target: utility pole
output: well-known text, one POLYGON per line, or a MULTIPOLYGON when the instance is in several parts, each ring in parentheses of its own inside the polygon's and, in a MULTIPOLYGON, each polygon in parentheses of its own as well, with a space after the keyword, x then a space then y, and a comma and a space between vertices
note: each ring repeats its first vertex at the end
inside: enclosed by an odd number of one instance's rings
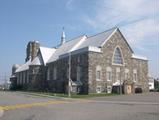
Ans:
POLYGON ((7 83, 6 74, 5 72, 4 78, 5 84, 4 82, 5 86, 4 84, 5 89, 7 89, 7 83))
MULTIPOLYGON (((120 76, 119 75, 120 79, 120 96, 122 93, 122 86, 121 81, 122 77, 121 76, 122 76, 120 71, 120 76)), ((121 67, 120 70, 121 72, 121 67)))
POLYGON ((122 94, 122 90, 121 79, 120 82, 120 96, 122 94))
POLYGON ((68 97, 71 97, 71 52, 69 52, 69 57, 68 60, 69 58, 68 62, 69 72, 68 74, 69 74, 68 78, 69 76, 68 85, 68 97))

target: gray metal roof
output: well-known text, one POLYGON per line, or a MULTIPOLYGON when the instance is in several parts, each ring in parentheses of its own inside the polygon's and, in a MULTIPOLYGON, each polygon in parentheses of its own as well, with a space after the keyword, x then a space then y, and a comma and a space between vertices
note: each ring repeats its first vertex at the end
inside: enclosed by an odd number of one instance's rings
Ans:
POLYGON ((99 33, 95 35, 88 37, 87 38, 79 47, 78 49, 90 46, 97 47, 101 47, 108 39, 110 35, 111 37, 111 34, 118 28, 112 28, 112 29, 105 31, 101 33, 99 33))
POLYGON ((17 73, 18 72, 25 71, 29 69, 29 65, 31 64, 31 60, 28 61, 19 67, 15 72, 17 73))
POLYGON ((59 58, 60 55, 66 54, 70 52, 72 48, 73 48, 86 36, 81 36, 79 37, 78 37, 72 40, 68 41, 62 45, 60 46, 58 47, 60 48, 57 48, 54 54, 53 53, 50 59, 49 59, 47 63, 49 63, 55 61, 59 58))
POLYGON ((69 41, 68 41, 59 47, 51 57, 47 63, 49 63, 57 60, 59 57, 60 56, 68 53, 71 52, 85 48, 90 46, 95 47, 100 47, 104 44, 114 31, 116 31, 117 28, 112 28, 112 29, 105 31, 101 33, 97 34, 93 36, 88 37, 86 36, 81 36, 69 41))

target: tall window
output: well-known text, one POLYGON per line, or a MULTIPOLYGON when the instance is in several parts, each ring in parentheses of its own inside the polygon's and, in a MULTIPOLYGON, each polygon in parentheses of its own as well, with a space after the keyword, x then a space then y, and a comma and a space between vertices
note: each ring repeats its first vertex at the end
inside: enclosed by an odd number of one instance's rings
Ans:
POLYGON ((54 67, 53 72, 53 77, 55 81, 57 78, 57 69, 58 68, 54 67))
POLYGON ((125 74, 124 72, 125 76, 124 74, 125 77, 125 80, 128 80, 129 76, 129 69, 125 69, 125 74))
POLYGON ((20 82, 18 83, 22 84, 22 72, 20 72, 20 82))
POLYGON ((47 74, 47 80, 50 80, 50 69, 48 67, 47 74))
POLYGON ((116 81, 120 81, 121 80, 120 76, 121 78, 120 73, 120 68, 116 68, 116 81))
POLYGON ((100 80, 101 78, 101 71, 99 70, 97 70, 97 79, 100 80))
POLYGON ((27 83, 29 83, 29 71, 27 71, 27 83))
POLYGON ((112 79, 112 69, 109 67, 107 67, 106 78, 107 76, 107 81, 111 81, 112 79))
POLYGON ((101 68, 102 67, 98 66, 96 68, 96 80, 99 81, 101 80, 101 68))
POLYGON ((76 77, 77 81, 79 81, 81 80, 81 67, 79 66, 77 66, 77 79, 76 77))
POLYGON ((119 48, 118 47, 115 49, 114 58, 113 56, 114 60, 113 58, 113 63, 118 64, 123 64, 123 62, 121 52, 119 48))
POLYGON ((135 68, 133 71, 133 81, 136 82, 137 82, 137 70, 135 68))

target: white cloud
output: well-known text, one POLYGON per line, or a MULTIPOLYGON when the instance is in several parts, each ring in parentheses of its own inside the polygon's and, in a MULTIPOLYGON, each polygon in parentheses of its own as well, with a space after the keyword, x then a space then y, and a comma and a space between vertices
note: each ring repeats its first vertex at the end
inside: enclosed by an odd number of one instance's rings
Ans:
POLYGON ((158 22, 159 24, 159 18, 157 19, 146 19, 133 24, 128 25, 128 26, 122 28, 122 30, 125 34, 125 35, 130 43, 132 43, 130 44, 139 48, 143 48, 144 46, 148 44, 151 45, 156 45, 154 44, 159 43, 158 39, 157 39, 159 37, 159 27, 158 22), (157 38, 156 37, 157 36, 158 36, 157 38))
POLYGON ((74 6, 72 5, 74 1, 75 0, 67 0, 66 5, 65 5, 68 10, 73 10, 74 8, 74 6))
MULTIPOLYGON (((82 19, 88 24, 95 29, 100 30, 107 29, 112 27, 117 26, 121 27, 123 32, 124 32, 130 43, 134 46, 138 45, 138 47, 143 49, 145 47, 143 46, 148 40, 145 38, 156 36, 156 34, 159 38, 159 24, 158 26, 159 20, 159 10, 159 1, 157 0, 112 0, 110 1, 106 0, 102 0, 102 3, 100 0, 101 4, 97 3, 96 7, 96 11, 94 16, 84 16, 82 19)), ((155 40, 152 41, 155 42, 155 40)))

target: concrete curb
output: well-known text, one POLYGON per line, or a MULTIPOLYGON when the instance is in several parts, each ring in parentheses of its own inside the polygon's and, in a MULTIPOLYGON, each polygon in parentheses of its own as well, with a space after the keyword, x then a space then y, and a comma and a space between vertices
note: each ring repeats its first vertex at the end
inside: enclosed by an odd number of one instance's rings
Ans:
POLYGON ((52 98, 58 99, 71 100, 77 100, 73 98, 71 98, 61 97, 48 95, 41 94, 37 93, 27 92, 15 91, 22 94, 25 94, 30 95, 43 97, 52 98))

